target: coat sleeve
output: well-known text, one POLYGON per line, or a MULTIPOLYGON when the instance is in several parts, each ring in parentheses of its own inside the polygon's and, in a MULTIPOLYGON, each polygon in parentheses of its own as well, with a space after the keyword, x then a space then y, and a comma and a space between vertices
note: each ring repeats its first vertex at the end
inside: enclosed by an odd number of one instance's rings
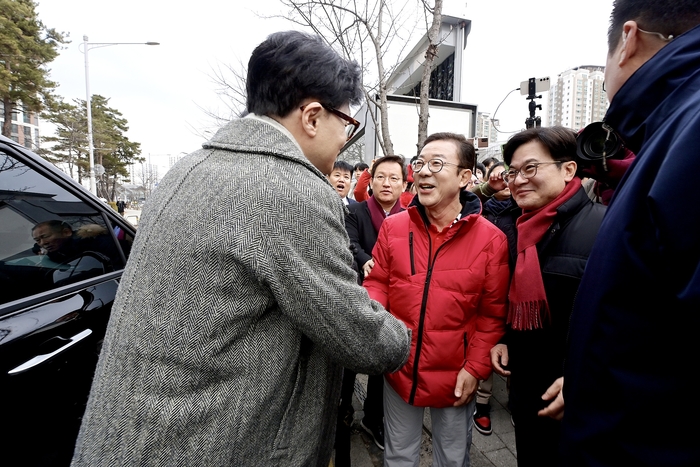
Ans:
POLYGON ((369 198, 368 188, 371 178, 371 174, 369 170, 365 169, 360 176, 353 192, 356 201, 360 202, 365 201, 369 198))
MULTIPOLYGON (((281 312, 304 334, 345 367, 359 373, 376 374, 395 371, 403 365, 409 356, 410 334, 404 324, 389 314, 379 303, 371 300, 363 287, 357 284, 356 273, 351 267, 352 259, 340 201, 335 199, 331 200, 327 197, 313 200, 288 200, 284 217, 260 221, 266 228, 258 234, 264 247, 255 249, 257 263, 254 269, 260 280, 267 283, 281 312)), ((276 214, 274 206, 270 211, 276 214)))
POLYGON ((506 237, 500 231, 498 236, 488 245, 485 254, 489 255, 489 259, 486 265, 485 278, 482 290, 482 294, 477 312, 476 328, 467 350, 467 362, 464 368, 475 377, 482 380, 488 378, 492 370, 490 362, 490 350, 504 336, 507 310, 506 305, 510 274, 508 262, 508 249, 506 237))

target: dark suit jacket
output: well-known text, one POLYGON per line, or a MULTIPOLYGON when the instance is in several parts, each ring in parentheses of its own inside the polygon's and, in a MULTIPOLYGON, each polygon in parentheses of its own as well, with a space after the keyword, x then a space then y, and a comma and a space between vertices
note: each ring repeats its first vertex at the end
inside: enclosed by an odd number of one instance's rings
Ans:
POLYGON ((366 262, 372 258, 372 251, 377 240, 378 233, 373 226, 369 209, 367 205, 368 201, 363 201, 348 205, 349 212, 346 216, 345 222, 347 231, 351 244, 358 270, 359 277, 363 280, 363 272, 362 267, 366 262))

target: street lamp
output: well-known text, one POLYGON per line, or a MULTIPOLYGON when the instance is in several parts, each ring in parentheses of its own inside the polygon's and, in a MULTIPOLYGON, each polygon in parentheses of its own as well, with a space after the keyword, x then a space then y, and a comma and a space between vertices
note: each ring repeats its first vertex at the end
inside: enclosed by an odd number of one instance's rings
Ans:
POLYGON ((86 94, 87 120, 88 133, 89 161, 90 191, 97 196, 95 174, 93 134, 92 129, 91 100, 91 95, 89 85, 89 66, 88 51, 93 48, 105 47, 115 45, 150 45, 148 46, 161 45, 157 42, 133 43, 92 43, 88 42, 88 35, 83 35, 83 44, 85 59, 85 72, 86 94))

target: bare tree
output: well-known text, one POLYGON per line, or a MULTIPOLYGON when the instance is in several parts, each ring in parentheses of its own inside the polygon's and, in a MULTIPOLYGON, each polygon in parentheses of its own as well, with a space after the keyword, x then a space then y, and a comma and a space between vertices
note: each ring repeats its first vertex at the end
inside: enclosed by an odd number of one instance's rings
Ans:
MULTIPOLYGON (((423 68, 420 91, 420 104, 417 148, 420 149, 427 138, 427 131, 429 115, 429 96, 430 80, 434 62, 437 55, 439 44, 441 40, 439 36, 442 19, 442 6, 443 0, 434 0, 434 5, 432 9, 426 0, 422 0, 426 12, 432 13, 432 23, 429 28, 427 33, 428 41, 428 46, 424 56, 425 60, 423 64, 423 68)), ((426 24, 427 22, 427 13, 426 15, 426 24)))
MULTIPOLYGON (((427 136, 429 84, 434 61, 440 42, 441 13, 443 0, 434 0, 434 5, 430 5, 428 0, 382 0, 372 1, 344 0, 279 0, 283 5, 289 8, 289 14, 285 16, 277 15, 271 17, 286 19, 312 30, 347 58, 357 61, 362 67, 364 97, 369 106, 379 105, 379 122, 375 112, 367 112, 376 127, 380 129, 381 135, 379 142, 383 154, 394 154, 389 124, 387 95, 395 90, 387 89, 387 81, 402 59, 422 16, 425 21, 425 28, 428 32, 429 44, 425 54, 424 70, 422 76, 419 115, 419 148, 427 136), (371 82, 367 83, 367 77, 374 77, 371 82)), ((209 118, 220 124, 244 113, 246 96, 245 90, 246 68, 240 60, 238 66, 227 65, 213 69, 211 77, 228 110, 228 115, 222 115, 209 109, 202 109, 209 118)))
POLYGON ((368 112, 377 128, 381 129, 380 147, 385 155, 394 153, 389 127, 387 93, 387 80, 397 65, 410 41, 410 37, 416 28, 418 4, 413 0, 393 1, 389 0, 367 1, 363 2, 354 0, 281 0, 282 4, 290 8, 290 15, 286 18, 297 24, 310 28, 346 57, 357 61, 363 69, 363 79, 369 76, 376 76, 376 81, 363 83, 365 98, 368 104, 378 102, 381 120, 377 122, 374 112, 368 112))

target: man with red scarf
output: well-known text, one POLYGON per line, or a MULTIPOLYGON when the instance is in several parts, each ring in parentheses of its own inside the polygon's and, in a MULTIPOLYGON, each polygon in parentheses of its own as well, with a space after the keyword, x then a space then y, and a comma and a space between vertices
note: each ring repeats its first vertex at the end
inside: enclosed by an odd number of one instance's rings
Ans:
POLYGON ((514 422, 519 466, 558 466, 560 421, 549 417, 546 407, 557 394, 547 388, 562 377, 569 318, 582 275, 606 208, 590 200, 576 175, 576 135, 572 130, 561 127, 529 129, 513 136, 504 147, 504 160, 508 167, 503 176, 515 202, 522 210, 522 215, 512 219, 516 226, 517 238, 510 237, 509 241, 517 243, 515 265, 509 291, 508 330, 502 342, 491 349, 491 358, 495 371, 504 376, 510 375, 510 406, 514 422))
MULTIPOLYGON (((385 156, 374 161, 370 169, 372 194, 368 199, 348 206, 349 212, 346 216, 346 226, 360 280, 369 275, 374 265, 372 253, 380 228, 386 217, 404 210, 398 200, 405 189, 407 176, 403 158, 399 156, 385 156)), ((383 375, 368 375, 367 396, 364 402, 364 416, 360 423, 380 449, 384 450, 383 401, 383 375)), ((341 392, 341 404, 338 416, 345 426, 338 425, 336 440, 336 450, 335 463, 336 467, 350 466, 350 453, 349 432, 346 428, 352 420, 353 415, 352 398, 356 376, 355 372, 345 368, 343 375, 343 384, 341 392)))

